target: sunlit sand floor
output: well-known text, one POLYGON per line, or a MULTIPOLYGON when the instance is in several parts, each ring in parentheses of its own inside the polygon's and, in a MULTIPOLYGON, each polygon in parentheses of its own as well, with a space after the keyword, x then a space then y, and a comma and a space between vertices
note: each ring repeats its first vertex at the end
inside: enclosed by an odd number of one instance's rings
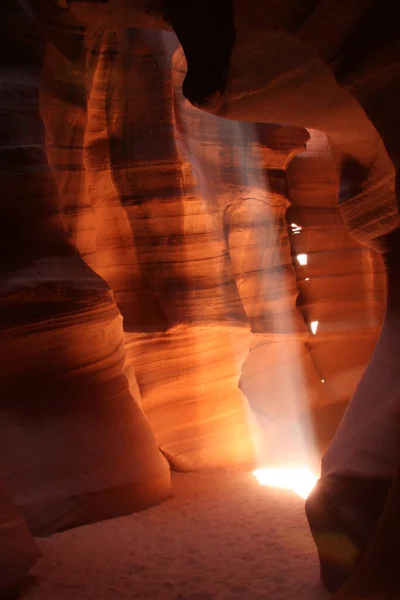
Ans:
POLYGON ((330 596, 319 583, 317 557, 304 515, 304 500, 289 491, 260 486, 251 474, 241 472, 219 473, 173 474, 173 484, 176 497, 159 506, 137 514, 71 530, 39 541, 44 555, 32 570, 33 579, 23 595, 24 600, 127 600, 138 599, 171 600, 326 600, 330 596))

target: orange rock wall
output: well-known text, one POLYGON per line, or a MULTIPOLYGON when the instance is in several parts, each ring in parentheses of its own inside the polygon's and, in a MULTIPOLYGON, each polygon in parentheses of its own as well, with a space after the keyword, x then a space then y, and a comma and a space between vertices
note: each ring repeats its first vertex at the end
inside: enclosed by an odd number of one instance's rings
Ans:
MULTIPOLYGON (((385 283, 380 258, 354 241, 345 228, 372 245, 377 236, 366 221, 357 229, 359 215, 351 212, 351 202, 362 193, 371 203, 378 184, 389 190, 393 177, 378 135, 358 109, 348 97, 336 96, 354 117, 352 138, 343 147, 339 128, 328 128, 328 135, 305 129, 303 116, 292 125, 269 124, 266 115, 270 109, 272 122, 286 121, 285 102, 302 100, 298 95, 265 106, 262 125, 255 120, 257 104, 240 105, 252 123, 229 121, 193 108, 181 93, 186 62, 173 34, 115 26, 100 21, 87 28, 62 8, 49 12, 39 0, 36 5, 44 30, 25 13, 22 30, 37 54, 28 68, 26 55, 16 58, 21 77, 14 79, 13 124, 4 148, 7 225, 2 241, 11 258, 4 267, 2 352, 5 360, 22 355, 25 379, 17 384, 22 362, 15 359, 3 384, 10 398, 19 397, 14 413, 5 400, 5 424, 17 427, 8 437, 2 476, 33 527, 49 531, 110 513, 105 500, 47 524, 41 521, 61 469, 68 484, 60 502, 104 489, 111 491, 131 486, 133 499, 113 512, 129 511, 168 496, 168 467, 157 446, 175 468, 184 470, 302 459, 328 443, 372 351, 383 312, 385 283), (34 390, 37 419, 41 415, 41 452, 31 453, 42 496, 31 503, 24 476, 13 477, 14 461, 28 468, 28 457, 17 453, 22 439, 39 439, 16 415, 28 414, 30 391, 34 390), (360 162, 369 160, 378 139, 378 149, 368 185, 358 185, 345 151, 350 149, 360 162), (299 266, 296 256, 307 253, 308 265, 299 266), (310 322, 319 321, 317 336, 310 333, 310 322), (56 418, 48 408, 57 396, 56 418), (370 141, 363 150, 359 145, 364 133, 370 141), (54 423, 61 429, 56 443, 53 433, 54 423), (302 228, 295 234, 292 222, 302 228)), ((388 194, 376 227, 392 212, 392 197, 388 194)), ((233 96, 230 117, 241 116, 237 98, 233 96)), ((326 73, 315 65, 320 82, 326 73)))
MULTIPOLYGON (((46 117, 46 98, 40 94, 43 87, 42 66, 45 54, 44 41, 36 22, 27 14, 8 9, 9 32, 21 35, 8 41, 10 66, 2 65, 2 75, 8 83, 0 89, 1 116, 5 134, 2 140, 3 233, 1 240, 6 261, 2 261, 0 289, 0 355, 2 363, 0 436, 2 440, 0 471, 4 485, 34 534, 44 535, 67 527, 131 512, 158 502, 170 496, 169 466, 157 448, 152 432, 142 412, 132 398, 124 371, 125 354, 121 316, 108 286, 86 263, 65 237, 58 184, 77 186, 76 168, 76 149, 68 136, 63 142, 73 148, 67 168, 72 174, 72 180, 54 177, 54 172, 65 172, 63 164, 48 161, 50 142, 44 131, 42 116, 46 117)), ((68 96, 76 115, 75 96, 68 96)), ((70 132, 60 113, 64 133, 70 132)))

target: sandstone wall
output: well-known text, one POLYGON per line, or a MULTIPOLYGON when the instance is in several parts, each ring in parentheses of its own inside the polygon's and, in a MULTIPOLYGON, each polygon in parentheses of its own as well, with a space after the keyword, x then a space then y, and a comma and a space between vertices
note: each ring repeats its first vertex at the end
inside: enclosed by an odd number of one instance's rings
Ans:
MULTIPOLYGON (((62 172, 63 166, 49 164, 48 147, 42 117, 54 107, 43 107, 42 86, 42 66, 45 54, 43 33, 34 18, 27 12, 9 5, 2 16, 8 24, 8 64, 2 64, 1 117, 3 126, 1 183, 3 192, 2 247, 4 259, 1 266, 0 351, 2 365, 0 430, 2 442, 0 461, 1 479, 34 534, 46 534, 71 526, 126 513, 155 503, 170 496, 169 467, 157 448, 152 432, 142 412, 131 396, 124 370, 125 353, 121 317, 109 287, 87 264, 66 239, 60 208, 59 190, 53 169, 62 172)), ((74 157, 75 149, 61 113, 59 122, 67 134, 64 144, 73 146, 67 169, 73 173, 71 185, 77 185, 74 157)), ((76 114, 75 97, 68 97, 76 114)), ((71 60, 67 68, 74 70, 71 60)))

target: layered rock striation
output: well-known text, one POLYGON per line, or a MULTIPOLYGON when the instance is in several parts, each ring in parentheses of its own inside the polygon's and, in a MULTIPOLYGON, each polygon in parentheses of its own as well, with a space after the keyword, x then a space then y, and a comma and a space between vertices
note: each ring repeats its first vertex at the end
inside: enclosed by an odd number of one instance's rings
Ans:
MULTIPOLYGON (((1 243, 4 259, 0 268, 0 355, 2 360, 0 434, 2 440, 0 479, 32 533, 39 535, 145 508, 170 496, 169 468, 186 470, 308 461, 328 445, 372 352, 385 306, 385 268, 376 250, 384 252, 389 284, 385 326, 364 380, 350 405, 356 407, 366 392, 372 404, 382 360, 389 380, 394 378, 398 292, 396 265, 398 210, 395 193, 396 141, 372 100, 374 92, 364 74, 372 63, 360 61, 357 68, 329 58, 336 41, 315 40, 316 23, 327 23, 321 8, 298 25, 297 40, 284 33, 293 26, 283 10, 275 24, 261 6, 246 15, 243 2, 235 3, 237 33, 223 39, 233 52, 219 57, 214 23, 203 55, 195 33, 204 21, 203 6, 197 6, 196 20, 186 8, 176 21, 175 3, 106 3, 33 1, 16 4, 9 1, 1 8, 10 55, 1 65, 0 117, 2 121, 1 178, 4 192, 1 243), (168 19, 179 35, 190 69, 173 33, 150 28, 171 29, 168 19), (321 51, 319 57, 303 42, 306 38, 321 51)), ((345 440, 357 409, 350 409, 323 467, 336 470, 349 460, 345 440)), ((373 77, 378 95, 385 79, 385 46, 379 49, 373 77)), ((215 22, 227 23, 229 3, 224 3, 215 22)))
MULTIPOLYGON (((45 535, 64 528, 122 514, 146 507, 170 496, 169 467, 157 448, 152 432, 141 410, 132 398, 124 371, 125 354, 123 340, 122 320, 109 287, 87 264, 66 239, 59 202, 59 190, 53 170, 60 170, 49 162, 43 122, 42 68, 46 47, 34 14, 8 6, 3 17, 9 25, 9 64, 2 66, 1 115, 4 126, 2 144, 3 232, 1 238, 4 260, 1 268, 0 353, 3 366, 1 386, 2 393, 0 427, 2 443, 0 474, 5 487, 34 534, 45 535)), ((69 167, 74 174, 72 184, 76 184, 76 174, 71 163, 69 167)))

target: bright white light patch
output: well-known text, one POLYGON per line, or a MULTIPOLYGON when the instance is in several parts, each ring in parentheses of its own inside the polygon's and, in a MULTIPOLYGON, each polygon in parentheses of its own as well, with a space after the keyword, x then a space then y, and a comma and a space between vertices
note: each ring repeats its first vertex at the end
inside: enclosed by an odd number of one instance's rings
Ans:
POLYGON ((309 281, 310 278, 308 277, 304 279, 306 280, 304 281, 309 281))
POLYGON ((307 265, 307 262, 308 258, 307 254, 299 254, 298 256, 297 254, 297 259, 300 265, 307 265))
POLYGON ((278 468, 274 469, 268 468, 261 468, 254 471, 253 474, 261 485, 291 490, 304 499, 306 499, 314 487, 317 481, 317 477, 307 468, 278 468))
POLYGON ((316 334, 318 327, 319 321, 312 321, 310 325, 311 326, 311 330, 314 336, 316 334))

